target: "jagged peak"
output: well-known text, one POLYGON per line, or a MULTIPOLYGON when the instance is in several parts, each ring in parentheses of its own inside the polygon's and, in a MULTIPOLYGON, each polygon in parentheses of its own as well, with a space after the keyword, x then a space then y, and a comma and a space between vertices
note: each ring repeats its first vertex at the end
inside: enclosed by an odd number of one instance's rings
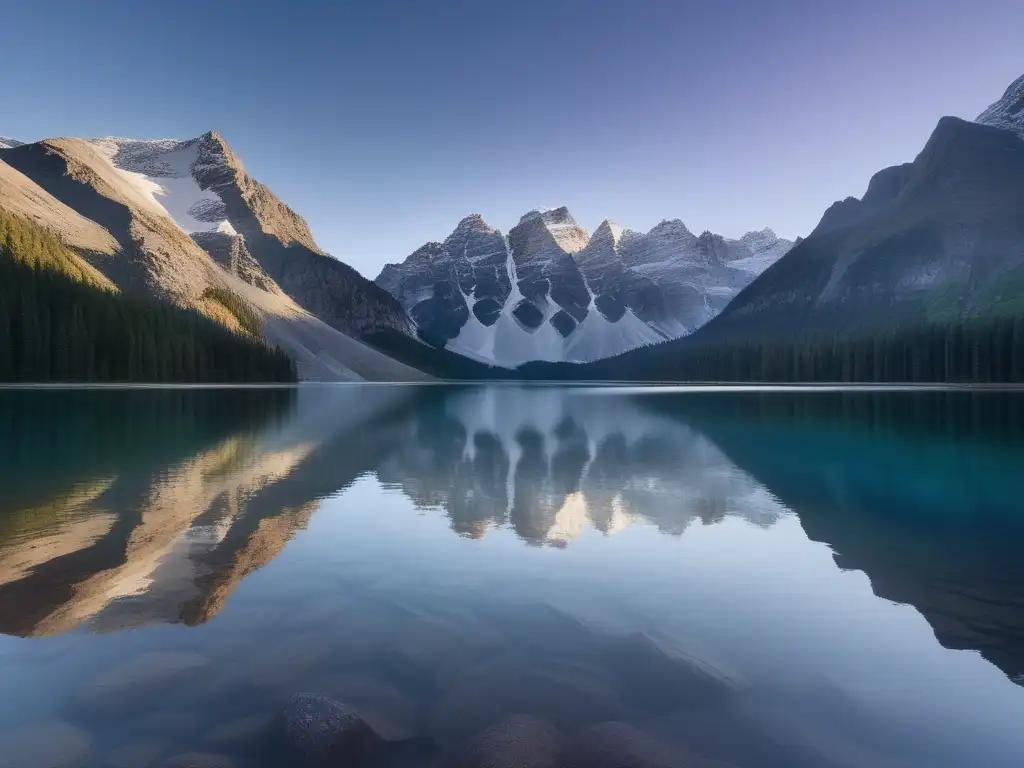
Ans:
POLYGON ((220 143, 227 144, 227 143, 222 134, 214 128, 197 137, 201 140, 215 141, 220 143))
POLYGON ((437 255, 443 248, 443 244, 436 241, 429 241, 415 250, 410 256, 410 258, 419 257, 419 258, 437 255))
POLYGON ((604 219, 595 231, 591 239, 593 241, 605 239, 611 239, 614 244, 618 243, 626 229, 620 225, 608 219, 604 219))
POLYGON ((524 223, 530 220, 538 218, 549 224, 556 223, 571 223, 575 225, 576 223, 566 206, 561 206, 557 207, 538 207, 529 211, 520 218, 520 224, 524 223))
POLYGON ((474 212, 461 219, 455 228, 454 233, 462 232, 468 230, 485 230, 489 232, 497 231, 495 228, 488 224, 481 214, 474 212))
POLYGON ((681 219, 676 218, 674 219, 664 219, 648 231, 648 236, 685 236, 694 237, 694 235, 687 227, 681 219))
POLYGON ((991 105, 976 118, 975 122, 985 125, 1013 131, 1024 138, 1024 75, 1021 75, 1008 86, 1002 97, 991 105))

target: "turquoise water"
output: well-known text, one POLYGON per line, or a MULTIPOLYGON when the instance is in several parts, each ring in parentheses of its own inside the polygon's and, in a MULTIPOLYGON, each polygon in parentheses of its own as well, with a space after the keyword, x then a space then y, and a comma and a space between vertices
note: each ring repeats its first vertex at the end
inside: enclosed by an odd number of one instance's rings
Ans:
POLYGON ((507 714, 535 713, 568 735, 593 722, 624 721, 681 752, 736 766, 1020 766, 1024 759, 1024 394, 904 392, 690 392, 590 387, 419 387, 368 385, 288 389, 0 391, 0 765, 149 766, 184 751, 213 752, 248 767, 282 765, 268 746, 269 721, 293 693, 313 690, 347 702, 388 740, 428 735, 444 755, 507 714))

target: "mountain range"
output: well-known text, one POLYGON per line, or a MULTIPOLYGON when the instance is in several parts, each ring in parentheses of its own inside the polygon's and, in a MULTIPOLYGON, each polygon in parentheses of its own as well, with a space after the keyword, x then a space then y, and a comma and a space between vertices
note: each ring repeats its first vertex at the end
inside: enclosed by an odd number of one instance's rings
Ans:
POLYGON ((1024 353, 1017 340, 1024 322, 1024 79, 1019 78, 973 122, 953 117, 941 118, 920 153, 911 161, 874 173, 862 198, 848 197, 827 208, 816 228, 741 290, 718 314, 692 335, 585 365, 558 370, 534 365, 527 377, 665 380, 691 379, 794 380, 945 380, 1019 380, 1024 353), (770 372, 771 362, 784 355, 786 363, 770 372), (984 367, 990 363, 1006 368, 994 374, 984 367))
POLYGON ((386 265, 374 282, 321 250, 303 218, 251 176, 224 138, 214 131, 189 140, 49 139, 29 144, 0 136, 0 209, 51 231, 77 256, 74 272, 90 282, 196 310, 231 328, 239 319, 225 307, 244 305, 265 341, 294 357, 300 378, 328 380, 422 380, 441 377, 519 376, 506 370, 531 361, 589 363, 574 375, 632 377, 642 357, 648 377, 696 346, 862 336, 978 319, 1024 317, 1024 75, 973 122, 944 116, 915 160, 876 172, 863 196, 834 202, 808 237, 790 243, 766 229, 731 240, 707 231, 696 236, 679 220, 664 221, 644 234, 604 221, 590 236, 564 207, 529 211, 505 234, 476 214, 464 218, 444 241, 427 243, 401 262, 386 265))
POLYGON ((646 233, 635 232, 605 220, 590 237, 565 208, 530 210, 505 236, 476 213, 464 218, 444 241, 427 243, 399 264, 387 264, 375 281, 399 300, 425 337, 471 358, 509 368, 530 361, 594 361, 635 347, 684 336, 709 321, 740 290, 794 245, 765 228, 732 241, 706 231, 696 236, 679 219, 662 222, 646 233))

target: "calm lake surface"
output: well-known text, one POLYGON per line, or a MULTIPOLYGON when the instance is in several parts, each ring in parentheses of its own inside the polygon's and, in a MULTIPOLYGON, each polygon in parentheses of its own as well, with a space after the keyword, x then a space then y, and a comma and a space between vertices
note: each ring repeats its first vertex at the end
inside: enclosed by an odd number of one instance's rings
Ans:
POLYGON ((848 392, 690 392, 590 387, 426 387, 367 385, 288 389, 0 391, 0 768, 147 767, 184 752, 214 753, 255 768, 281 765, 264 746, 267 724, 295 692, 320 692, 351 705, 387 739, 432 736, 444 755, 509 714, 535 713, 566 734, 603 721, 624 721, 687 758, 678 765, 1012 767, 1024 766, 1024 395, 998 393, 848 392))

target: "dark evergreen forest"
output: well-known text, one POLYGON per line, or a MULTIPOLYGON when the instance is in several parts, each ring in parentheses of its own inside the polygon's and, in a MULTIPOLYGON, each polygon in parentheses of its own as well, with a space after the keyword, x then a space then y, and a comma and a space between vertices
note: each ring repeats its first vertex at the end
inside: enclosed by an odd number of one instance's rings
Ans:
POLYGON ((799 338, 770 337, 749 339, 710 337, 699 331, 691 337, 636 349, 618 356, 588 364, 532 363, 518 369, 518 377, 530 379, 668 382, 718 382, 969 383, 1024 383, 1024 317, 980 317, 853 335, 812 335, 799 338))
POLYGON ((50 232, 25 219, 0 211, 0 382, 291 382, 297 380, 294 362, 280 350, 268 347, 258 335, 258 325, 248 324, 249 335, 236 334, 195 311, 117 293, 102 285, 102 279, 50 232))

